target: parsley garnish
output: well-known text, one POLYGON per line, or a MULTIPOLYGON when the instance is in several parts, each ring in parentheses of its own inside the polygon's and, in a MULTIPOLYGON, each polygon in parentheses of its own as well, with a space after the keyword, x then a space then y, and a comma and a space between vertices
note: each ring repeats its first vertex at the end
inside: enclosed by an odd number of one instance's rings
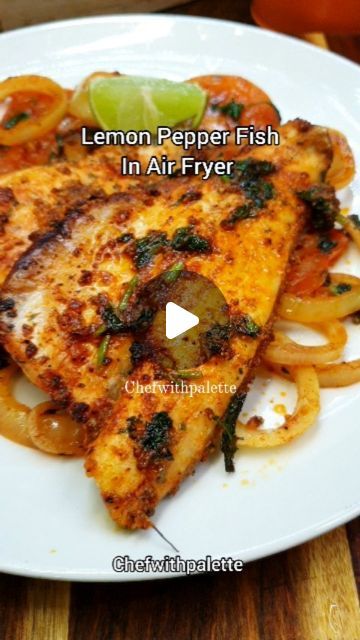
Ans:
POLYGON ((119 304, 118 309, 119 313, 125 311, 128 306, 129 302, 129 301, 135 290, 137 286, 139 280, 137 276, 136 276, 131 279, 127 285, 125 292, 122 299, 119 304))
POLYGON ((163 250, 168 244, 166 233, 154 231, 143 238, 135 241, 135 263, 138 269, 141 269, 149 264, 154 256, 163 250))
POLYGON ((173 372, 173 374, 175 378, 186 379, 195 379, 202 378, 203 376, 202 372, 197 370, 178 370, 173 372))
POLYGON ((229 217, 221 222, 221 226, 224 228, 229 228, 233 226, 237 221, 246 219, 254 217, 257 215, 257 210, 251 204, 247 203, 233 210, 229 217))
POLYGON ((336 285, 330 285, 329 290, 333 295, 341 295, 347 292, 351 291, 352 287, 350 284, 344 283, 340 283, 336 285))
POLYGON ((8 120, 3 123, 5 124, 2 125, 4 129, 9 130, 13 128, 18 124, 23 121, 24 121, 30 118, 29 114, 25 112, 21 112, 21 113, 16 114, 8 120))
POLYGON ((224 115, 228 115, 230 117, 235 121, 239 120, 244 109, 244 105, 242 103, 234 102, 236 101, 232 101, 218 108, 224 115))
POLYGON ((234 395, 231 399, 224 415, 220 422, 223 429, 223 432, 221 445, 221 449, 224 454, 225 466, 225 471, 232 472, 235 470, 233 461, 233 457, 236 450, 235 431, 236 423, 246 398, 246 393, 240 393, 234 395))
POLYGON ((254 338, 259 335, 261 331, 261 327, 252 319, 250 315, 246 314, 242 314, 237 318, 233 322, 233 326, 236 333, 254 338))
POLYGON ((175 233, 171 242, 172 248, 178 251, 188 251, 192 252, 201 253, 207 252, 211 250, 211 246, 209 241, 204 237, 194 232, 194 227, 190 225, 191 226, 184 227, 177 229, 175 233))
POLYGON ((104 365, 106 361, 106 357, 110 342, 111 337, 109 336, 111 335, 106 335, 102 340, 98 348, 97 353, 97 366, 99 366, 104 365))
POLYGON ((331 251, 337 246, 337 242, 331 240, 326 238, 325 238, 321 240, 320 241, 317 246, 320 251, 327 254, 332 252, 331 251))
POLYGON ((184 268, 184 264, 183 262, 179 262, 174 265, 167 271, 163 273, 163 277, 164 281, 168 284, 171 284, 177 280, 184 268))
POLYGON ((226 219, 222 221, 221 226, 226 229, 231 228, 237 221, 249 218, 256 217, 258 211, 264 207, 267 201, 273 198, 275 194, 275 190, 273 184, 263 179, 263 177, 268 175, 275 171, 275 167, 271 162, 265 161, 257 161, 251 158, 235 162, 235 167, 233 173, 229 176, 222 176, 223 181, 235 183, 243 189, 247 200, 244 204, 233 211, 226 219))
POLYGON ((107 333, 115 334, 135 332, 135 333, 144 331, 149 327, 153 319, 155 311, 147 307, 140 309, 138 316, 128 322, 123 321, 116 313, 112 305, 108 305, 102 312, 101 315, 107 333))
POLYGON ((166 412, 159 412, 154 414, 150 422, 145 425, 145 433, 143 437, 140 441, 140 444, 144 450, 150 453, 154 458, 163 459, 172 459, 172 455, 169 449, 170 437, 170 431, 173 425, 172 420, 166 412))
POLYGON ((314 229, 320 231, 326 231, 332 229, 334 226, 335 220, 339 213, 339 203, 336 198, 334 189, 328 185, 316 185, 305 191, 297 192, 299 197, 310 206, 311 214, 311 224, 314 229))

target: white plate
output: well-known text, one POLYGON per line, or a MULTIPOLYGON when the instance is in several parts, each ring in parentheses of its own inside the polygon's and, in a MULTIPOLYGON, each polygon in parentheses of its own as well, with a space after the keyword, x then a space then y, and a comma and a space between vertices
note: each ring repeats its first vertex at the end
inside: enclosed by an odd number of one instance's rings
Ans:
MULTIPOLYGON (((285 119, 298 116, 342 130, 348 137, 360 164, 360 73, 358 67, 341 58, 290 38, 235 23, 160 15, 145 16, 138 15, 83 19, 34 27, 0 36, 1 76, 36 73, 48 75, 69 87, 94 70, 118 70, 128 73, 183 79, 196 75, 216 72, 242 75, 256 83, 269 93, 285 119)), ((322 393, 322 412, 318 424, 296 443, 278 450, 241 452, 236 458, 236 474, 225 474, 221 457, 201 467, 183 484, 176 497, 165 500, 156 513, 155 524, 176 544, 184 558, 235 556, 248 561, 279 551, 318 535, 358 515, 360 511, 359 433, 360 385, 342 390, 329 390, 322 393)), ((117 530, 107 515, 93 483, 84 476, 81 462, 53 458, 0 439, 0 503, 1 521, 0 570, 27 575, 87 580, 140 580, 165 574, 113 574, 111 559, 118 554, 141 559, 150 553, 158 559, 172 552, 154 531, 128 533, 117 530)), ((281 396, 284 385, 267 386, 265 402, 261 385, 247 405, 265 405, 268 418, 281 418, 272 408, 279 403, 291 408, 294 395, 281 396)), ((353 327, 351 344, 346 356, 360 356, 359 327, 353 327)), ((349 271, 356 272, 355 254, 343 266, 349 271)), ((34 404, 37 392, 32 390, 28 394, 34 404)))

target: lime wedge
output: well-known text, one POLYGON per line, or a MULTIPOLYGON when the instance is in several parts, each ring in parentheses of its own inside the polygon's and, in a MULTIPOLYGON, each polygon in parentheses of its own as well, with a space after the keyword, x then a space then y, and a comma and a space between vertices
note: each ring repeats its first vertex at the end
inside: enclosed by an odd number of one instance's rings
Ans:
POLYGON ((171 127, 185 122, 192 127, 198 127, 205 109, 207 94, 201 88, 193 84, 177 82, 162 79, 131 76, 122 76, 95 80, 89 84, 89 99, 91 108, 96 119, 102 129, 107 130, 139 131, 147 130, 154 134, 158 126, 167 126, 171 127))

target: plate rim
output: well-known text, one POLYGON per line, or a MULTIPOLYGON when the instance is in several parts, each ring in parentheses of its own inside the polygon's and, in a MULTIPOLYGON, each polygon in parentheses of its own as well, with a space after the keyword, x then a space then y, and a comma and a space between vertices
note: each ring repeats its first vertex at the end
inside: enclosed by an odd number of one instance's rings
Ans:
MULTIPOLYGON (((125 573, 111 573, 107 570, 100 572, 96 570, 82 571, 63 570, 57 571, 42 569, 36 570, 28 569, 25 565, 13 566, 0 565, 0 572, 6 574, 47 580, 66 581, 84 583, 91 583, 95 582, 106 583, 119 582, 124 583, 129 582, 133 583, 157 580, 174 579, 198 575, 213 574, 212 571, 203 573, 195 572, 188 576, 185 572, 173 573, 169 572, 125 573)), ((279 538, 259 547, 255 547, 248 554, 228 553, 227 557, 244 561, 245 570, 248 564, 285 551, 313 540, 350 521, 360 515, 360 502, 345 513, 341 511, 341 517, 334 516, 324 521, 315 527, 312 525, 301 530, 300 537, 298 531, 286 536, 279 538), (256 553, 257 548, 261 548, 260 554, 256 553), (308 535, 311 529, 312 534, 308 535)), ((220 555, 213 555, 212 560, 221 559, 220 555)))
POLYGON ((30 32, 34 32, 73 26, 95 22, 105 23, 122 22, 128 22, 144 20, 172 20, 190 22, 219 23, 229 28, 235 26, 243 28, 247 31, 264 35, 268 38, 281 41, 286 40, 294 46, 318 52, 315 54, 330 59, 335 59, 355 70, 360 74, 360 65, 353 61, 333 51, 321 48, 308 42, 291 35, 282 33, 254 25, 232 20, 203 16, 197 16, 178 14, 169 14, 160 12, 156 13, 145 13, 107 14, 92 15, 60 20, 49 21, 39 24, 24 26, 0 33, 0 41, 30 32))

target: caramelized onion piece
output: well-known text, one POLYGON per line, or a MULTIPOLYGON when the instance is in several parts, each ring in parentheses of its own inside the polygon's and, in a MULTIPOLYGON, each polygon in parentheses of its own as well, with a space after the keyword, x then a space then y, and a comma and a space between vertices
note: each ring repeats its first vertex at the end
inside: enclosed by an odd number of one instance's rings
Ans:
POLYGON ((19 370, 15 364, 12 364, 7 367, 0 370, 0 434, 5 437, 17 443, 30 447, 35 447, 28 433, 28 417, 30 409, 25 405, 17 401, 13 396, 13 386, 19 370))
POLYGON ((318 365, 315 369, 319 379, 320 387, 325 388, 336 388, 349 386, 360 381, 360 359, 336 364, 318 365))
POLYGON ((28 421, 29 435, 34 445, 39 449, 48 453, 59 455, 80 456, 84 454, 84 427, 75 422, 61 409, 52 402, 45 402, 38 405, 31 410, 29 414, 28 421))

